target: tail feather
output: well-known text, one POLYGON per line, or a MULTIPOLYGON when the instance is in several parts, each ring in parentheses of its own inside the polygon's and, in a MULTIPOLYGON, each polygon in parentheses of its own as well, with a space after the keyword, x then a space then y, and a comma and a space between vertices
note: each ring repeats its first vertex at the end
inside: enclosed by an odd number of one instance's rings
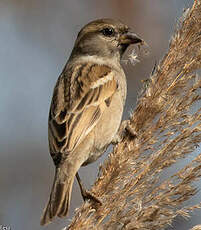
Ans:
POLYGON ((49 200, 49 201, 43 213, 41 220, 41 225, 45 225, 51 222, 53 218, 57 216, 61 218, 66 216, 67 215, 70 203, 71 194, 74 177, 71 176, 67 177, 60 169, 56 169, 55 177, 53 185, 51 194, 49 200))

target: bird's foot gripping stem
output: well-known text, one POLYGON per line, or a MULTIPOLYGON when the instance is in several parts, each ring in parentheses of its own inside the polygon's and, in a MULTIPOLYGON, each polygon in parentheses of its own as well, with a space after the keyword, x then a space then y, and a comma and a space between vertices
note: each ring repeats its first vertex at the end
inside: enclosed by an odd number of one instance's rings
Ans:
POLYGON ((94 195, 90 192, 84 188, 83 184, 80 177, 78 173, 76 173, 76 177, 81 191, 81 195, 82 195, 84 201, 89 200, 91 200, 95 202, 96 203, 98 203, 102 205, 102 204, 101 200, 94 195))
POLYGON ((113 145, 117 144, 123 140, 123 138, 127 136, 128 135, 132 138, 136 138, 137 136, 137 134, 133 127, 131 125, 130 120, 124 120, 121 124, 117 134, 115 136, 112 141, 112 144, 115 144, 113 145))

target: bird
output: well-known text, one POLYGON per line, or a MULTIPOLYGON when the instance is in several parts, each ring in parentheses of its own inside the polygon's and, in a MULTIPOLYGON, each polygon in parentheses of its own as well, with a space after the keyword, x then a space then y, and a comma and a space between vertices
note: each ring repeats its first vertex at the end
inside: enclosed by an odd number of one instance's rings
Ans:
POLYGON ((67 216, 69 208, 73 183, 76 176, 80 187, 81 193, 84 199, 92 199, 101 203, 100 199, 96 197, 84 188, 78 173, 79 168, 95 161, 104 153, 110 144, 119 140, 120 135, 119 131, 121 126, 122 115, 125 103, 127 92, 127 82, 125 74, 121 64, 121 59, 127 48, 132 44, 140 44, 144 41, 138 36, 126 25, 118 20, 106 18, 104 19, 98 19, 87 24, 79 32, 70 56, 58 79, 54 89, 49 114, 48 127, 49 150, 55 166, 55 175, 49 200, 41 218, 41 225, 45 225, 49 223, 56 217, 62 218, 67 216))

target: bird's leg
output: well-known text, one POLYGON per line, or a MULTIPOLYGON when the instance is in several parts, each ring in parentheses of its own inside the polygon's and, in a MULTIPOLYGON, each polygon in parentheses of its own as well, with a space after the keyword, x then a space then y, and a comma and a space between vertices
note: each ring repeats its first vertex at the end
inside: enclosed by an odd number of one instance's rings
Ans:
POLYGON ((128 135, 133 138, 137 137, 137 133, 136 132, 133 128, 130 123, 130 120, 124 120, 121 124, 119 129, 117 133, 113 139, 112 142, 112 144, 117 144, 122 141, 125 136, 128 135))
POLYGON ((102 203, 97 197, 94 196, 94 195, 84 188, 83 184, 79 175, 77 171, 76 176, 81 192, 81 196, 82 195, 84 201, 88 200, 87 199, 95 201, 97 203, 103 204, 102 203))

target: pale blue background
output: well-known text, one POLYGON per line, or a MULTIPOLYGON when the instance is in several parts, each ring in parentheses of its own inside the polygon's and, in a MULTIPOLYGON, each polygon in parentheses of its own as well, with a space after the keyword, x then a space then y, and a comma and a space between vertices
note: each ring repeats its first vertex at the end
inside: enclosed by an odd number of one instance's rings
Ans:
MULTIPOLYGON (((128 77, 128 97, 124 117, 128 117, 129 110, 135 106, 137 93, 141 87, 140 79, 146 79, 151 71, 155 62, 160 60, 167 49, 170 38, 175 29, 175 25, 184 8, 191 6, 192 0, 110 0, 95 1, 91 0, 17 0, 0 0, 0 112, 1 116, 0 123, 0 183, 1 187, 0 206, 0 224, 10 225, 13 230, 35 230, 42 229, 39 224, 40 216, 49 195, 54 173, 54 167, 48 152, 47 131, 47 121, 49 106, 54 85, 71 51, 77 33, 82 26, 93 19, 105 17, 112 17, 120 19, 131 27, 149 43, 152 54, 134 67, 130 65, 125 66, 128 77)), ((103 159, 81 170, 84 183, 89 187, 93 182, 97 173, 97 167, 103 159)), ((174 229, 186 230, 196 224, 200 224, 201 213, 197 211, 189 222, 179 218, 174 223, 174 229)), ((75 208, 82 203, 77 183, 74 184, 70 213, 68 219, 72 217, 75 208)), ((69 222, 65 220, 60 220, 44 228, 48 230, 59 230, 69 222)))

